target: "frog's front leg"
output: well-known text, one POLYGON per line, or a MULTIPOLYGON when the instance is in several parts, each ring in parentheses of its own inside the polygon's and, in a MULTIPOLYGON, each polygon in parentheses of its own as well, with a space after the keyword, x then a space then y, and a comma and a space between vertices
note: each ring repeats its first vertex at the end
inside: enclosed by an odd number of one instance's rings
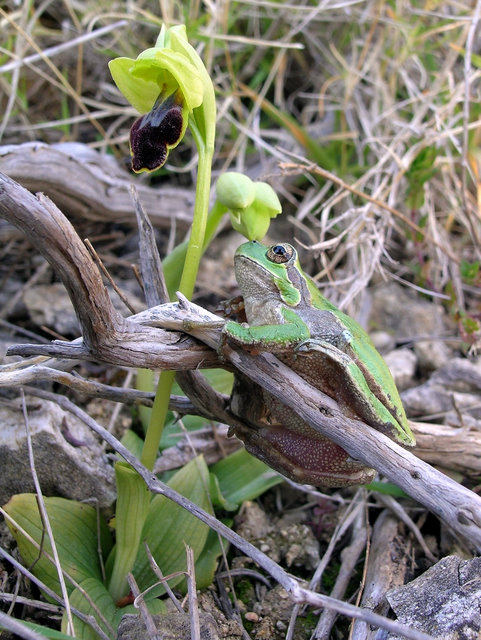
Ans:
POLYGON ((301 342, 307 342, 310 337, 310 332, 308 327, 296 313, 288 309, 283 309, 281 313, 285 322, 281 324, 275 324, 257 325, 251 326, 231 321, 227 322, 223 329, 224 341, 229 340, 245 348, 250 348, 259 351, 265 350, 274 353, 283 351, 296 345, 301 342))

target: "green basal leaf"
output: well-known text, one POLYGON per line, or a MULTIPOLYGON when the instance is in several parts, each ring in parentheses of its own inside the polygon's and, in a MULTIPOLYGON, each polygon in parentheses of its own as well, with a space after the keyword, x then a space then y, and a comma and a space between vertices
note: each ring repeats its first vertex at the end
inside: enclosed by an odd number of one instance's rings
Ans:
MULTIPOLYGON (((167 613, 167 608, 165 602, 156 597, 150 599, 150 592, 145 595, 144 601, 151 615, 163 614, 167 613)), ((117 608, 117 611, 115 620, 116 624, 115 625, 117 629, 124 615, 129 614, 139 615, 139 609, 132 604, 121 608, 117 608)))
MULTIPOLYGON (((204 589, 208 587, 212 584, 219 559, 223 552, 219 535, 213 530, 209 530, 208 536, 204 547, 199 557, 195 563, 195 567, 196 585, 197 589, 204 589)), ((186 584, 184 579, 178 587, 183 591, 187 590, 186 584)), ((229 544, 226 540, 222 539, 225 552, 228 552, 229 544)), ((222 520, 226 526, 232 526, 232 520, 222 520)))
MULTIPOLYGON (((195 431, 203 427, 206 423, 206 419, 198 416, 186 415, 182 417, 182 428, 171 412, 165 424, 160 443, 160 449, 162 450, 175 445, 184 437, 183 428, 189 431, 195 431)), ((221 393, 230 394, 233 382, 233 374, 222 369, 203 370, 202 374, 208 381, 212 387, 221 393)), ((172 394, 177 395, 184 395, 180 387, 175 382, 172 388, 172 394)))
MULTIPOLYGON (((116 618, 118 610, 111 596, 104 585, 101 581, 93 578, 87 578, 80 583, 78 588, 74 589, 70 595, 70 605, 85 614, 93 617, 101 629, 105 633, 110 637, 115 637, 117 627, 116 618)), ((100 636, 87 624, 75 616, 73 617, 75 636, 78 640, 99 640, 100 636)), ((62 631, 65 632, 67 627, 67 618, 65 613, 62 619, 62 631)))
POLYGON ((402 489, 393 483, 387 482, 374 481, 364 486, 366 489, 372 491, 383 494, 388 495, 395 497, 409 497, 402 489))
MULTIPOLYGON (((151 502, 142 534, 142 540, 146 542, 157 563, 165 576, 178 571, 186 571, 185 544, 193 548, 195 558, 198 558, 205 544, 209 529, 206 525, 179 506, 161 495, 156 495, 151 502)), ((208 470, 203 457, 199 456, 176 473, 168 483, 171 487, 207 511, 211 512, 209 493, 209 481, 208 470)), ((157 580, 150 567, 145 550, 141 545, 134 567, 133 572, 140 589, 144 590, 157 580)), ((182 575, 168 582, 172 587, 182 581, 182 575)), ((157 595, 165 590, 160 586, 152 591, 157 595)))
MULTIPOLYGON (((221 393, 230 394, 233 383, 233 374, 223 369, 218 368, 216 369, 207 369, 202 371, 201 373, 215 390, 221 393)), ((172 389, 173 394, 184 395, 181 389, 175 382, 172 389)))
POLYGON ((121 442, 132 454, 139 458, 142 452, 143 444, 144 440, 131 429, 128 429, 122 437, 121 442))
POLYGON ((217 477, 219 488, 224 499, 232 510, 244 501, 254 499, 272 487, 282 482, 283 478, 264 463, 250 455, 245 449, 240 449, 217 463, 211 466, 211 473, 217 477))
MULTIPOLYGON (((23 620, 16 619, 16 621, 23 625, 28 629, 35 632, 40 634, 44 637, 53 640, 72 640, 73 636, 63 633, 54 629, 49 628, 38 624, 36 624, 23 620)), ((2 629, 2 625, 0 625, 0 630, 2 629)))
POLYGON ((115 466, 116 481, 118 497, 117 499, 115 520, 116 540, 112 572, 109 581, 108 589, 116 603, 129 592, 129 588, 126 575, 131 571, 138 552, 144 523, 148 512, 151 495, 144 482, 137 472, 124 462, 118 462, 115 466))
MULTIPOLYGON (((73 579, 79 582, 87 578, 101 579, 101 569, 98 553, 99 544, 97 531, 100 530, 100 547, 105 558, 112 546, 112 540, 106 524, 98 519, 96 510, 91 506, 62 498, 53 497, 44 499, 62 567, 73 579)), ((56 567, 43 555, 36 563, 39 553, 38 549, 26 539, 15 526, 8 523, 9 528, 15 538, 23 561, 26 566, 33 566, 32 572, 49 587, 60 595, 60 588, 56 567)), ((35 494, 20 494, 12 497, 5 507, 5 511, 40 545, 43 529, 39 513, 35 494)), ((51 544, 46 535, 44 541, 44 550, 52 556, 51 544)), ((73 589, 72 585, 66 580, 68 591, 73 589)))
POLYGON ((237 509, 239 505, 235 502, 231 503, 226 499, 221 490, 218 478, 214 473, 209 473, 210 481, 210 494, 213 506, 221 508, 228 511, 237 509))

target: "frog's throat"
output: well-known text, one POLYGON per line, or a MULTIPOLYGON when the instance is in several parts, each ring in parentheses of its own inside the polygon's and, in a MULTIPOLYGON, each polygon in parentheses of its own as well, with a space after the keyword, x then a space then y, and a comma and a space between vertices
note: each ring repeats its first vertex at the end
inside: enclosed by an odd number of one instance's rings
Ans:
POLYGON ((241 429, 236 427, 233 431, 237 437, 243 441, 247 450, 283 475, 296 482, 328 487, 340 487, 360 484, 372 481, 376 475, 376 471, 350 458, 348 453, 338 445, 320 434, 316 433, 315 437, 301 434, 285 428, 271 427, 256 429, 249 428, 241 429))
POLYGON ((270 264, 270 270, 261 263, 248 255, 238 254, 234 257, 236 277, 244 298, 255 297, 259 295, 272 295, 281 299, 288 307, 296 307, 301 303, 307 305, 312 305, 312 297, 308 282, 297 260, 291 263, 281 264, 270 264), (258 283, 262 283, 262 290, 258 290, 258 283), (253 277, 252 272, 256 272, 258 277, 253 277))

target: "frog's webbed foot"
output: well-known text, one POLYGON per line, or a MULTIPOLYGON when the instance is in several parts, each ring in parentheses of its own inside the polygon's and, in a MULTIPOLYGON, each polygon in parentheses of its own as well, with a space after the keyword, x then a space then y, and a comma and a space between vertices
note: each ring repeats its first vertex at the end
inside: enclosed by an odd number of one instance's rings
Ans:
POLYGON ((295 348, 296 353, 302 354, 306 354, 312 351, 320 351, 324 353, 329 350, 329 346, 332 346, 342 351, 352 342, 352 334, 347 329, 336 333, 327 333, 324 335, 320 335, 315 338, 311 338, 304 340, 298 344, 295 348))
POLYGON ((220 301, 215 311, 215 312, 220 314, 229 319, 236 316, 239 322, 244 322, 246 321, 244 300, 243 296, 236 296, 225 300, 220 301))

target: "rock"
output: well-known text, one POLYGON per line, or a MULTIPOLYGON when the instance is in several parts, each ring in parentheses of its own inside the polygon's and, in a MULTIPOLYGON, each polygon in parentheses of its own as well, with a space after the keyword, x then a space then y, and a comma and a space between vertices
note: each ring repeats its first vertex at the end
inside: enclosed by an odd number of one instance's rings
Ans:
POLYGON ((235 520, 237 533, 259 548, 270 557, 277 562, 284 558, 287 566, 301 566, 311 570, 317 567, 320 560, 319 549, 319 542, 315 537, 310 527, 299 522, 291 522, 287 519, 281 518, 274 522, 269 520, 268 516, 256 502, 246 502, 235 520))
POLYGON ((37 285, 28 289, 24 292, 23 299, 32 320, 38 327, 45 326, 53 329, 59 334, 63 336, 72 335, 76 336, 80 334, 80 328, 78 320, 69 297, 62 283, 54 283, 37 285))
MULTIPOLYGON (((191 627, 188 613, 175 612, 151 616, 162 640, 190 640, 191 636, 191 627)), ((146 628, 141 617, 134 614, 127 614, 122 617, 117 634, 117 640, 143 640, 148 637, 146 628)), ((200 624, 200 640, 217 640, 220 638, 215 619, 210 613, 199 612, 200 624)))
POLYGON ((370 336, 376 349, 383 355, 395 349, 396 344, 394 336, 386 331, 371 331, 370 336))
POLYGON ((288 567, 302 567, 313 571, 318 565, 320 561, 319 542, 315 537, 310 527, 301 523, 294 523, 284 524, 282 519, 277 523, 276 530, 277 534, 275 539, 288 567))
MULTIPOLYGON (((114 472, 97 440, 87 426, 71 414, 64 411, 54 403, 27 396, 28 425, 31 436, 36 470, 42 491, 47 496, 55 495, 77 500, 97 499, 101 508, 110 506, 115 498, 114 472)), ((12 400, 10 406, 0 406, 0 470, 0 504, 4 504, 14 494, 34 491, 27 450, 26 431, 23 415, 18 401, 12 400)))
MULTIPOLYGON (((408 584, 388 591, 387 598, 399 621, 415 629, 429 634, 434 638, 445 640, 479 640, 481 629, 481 613, 479 605, 481 598, 481 558, 463 560, 456 556, 448 556, 441 560, 418 578, 408 584)), ((389 634, 389 640, 397 640, 400 636, 389 634)))
POLYGON ((471 361, 460 358, 454 358, 447 364, 437 371, 423 384, 405 391, 400 395, 409 417, 435 415, 438 420, 438 414, 443 414, 444 423, 452 424, 451 419, 448 423, 448 414, 452 419, 454 411, 455 417, 454 424, 460 424, 459 413, 466 413, 466 418, 469 422, 481 420, 481 359, 471 361))
MULTIPOLYGON (((24 291, 23 300, 32 321, 39 327, 44 326, 51 328, 62 336, 80 336, 80 326, 72 304, 63 283, 58 282, 51 284, 39 284, 24 291)), ((130 290, 135 288, 136 283, 127 280, 116 283, 118 287, 125 295, 135 312, 140 312, 146 305, 130 290)), ((114 307, 123 315, 129 315, 130 313, 125 304, 111 287, 107 287, 114 307)))
POLYGON ((392 374, 396 384, 399 390, 409 387, 413 380, 415 375, 417 363, 417 358, 415 354, 412 350, 405 348, 396 349, 386 354, 384 358, 392 374))
POLYGON ((389 283, 373 289, 373 300, 370 321, 378 329, 387 330, 395 336, 397 340, 413 340, 413 348, 418 360, 420 368, 426 371, 435 370, 447 363, 452 354, 446 342, 436 338, 446 335, 448 320, 442 305, 420 299, 417 293, 401 286, 396 283, 389 283), (429 336, 431 338, 420 340, 419 337, 429 336))

